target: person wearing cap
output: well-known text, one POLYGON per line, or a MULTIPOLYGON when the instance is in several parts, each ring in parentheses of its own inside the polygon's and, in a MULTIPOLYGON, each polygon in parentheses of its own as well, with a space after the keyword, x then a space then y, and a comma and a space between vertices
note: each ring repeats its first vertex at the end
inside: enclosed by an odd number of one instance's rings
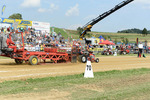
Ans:
POLYGON ((139 54, 138 57, 141 57, 143 48, 143 45, 141 41, 138 46, 139 50, 139 54))

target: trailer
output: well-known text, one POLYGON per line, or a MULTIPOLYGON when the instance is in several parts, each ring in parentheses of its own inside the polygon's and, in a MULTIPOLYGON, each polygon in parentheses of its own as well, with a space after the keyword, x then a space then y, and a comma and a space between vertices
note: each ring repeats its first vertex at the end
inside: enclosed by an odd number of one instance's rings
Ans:
POLYGON ((5 40, 1 35, 0 38, 1 38, 0 45, 1 45, 0 49, 1 53, 0 55, 2 56, 9 57, 16 60, 14 61, 18 64, 22 64, 24 60, 27 64, 28 63, 32 65, 37 65, 39 60, 43 60, 45 63, 45 60, 49 59, 50 61, 54 63, 63 62, 67 62, 71 60, 71 54, 68 53, 67 50, 58 48, 54 47, 56 48, 49 47, 45 47, 43 51, 29 51, 25 49, 24 43, 23 32, 14 32, 16 33, 11 32, 9 35, 9 38, 5 38, 5 40), (14 41, 12 37, 13 37, 13 34, 16 34, 17 36, 21 36, 20 39, 22 41, 19 41, 19 46, 17 46, 17 45, 14 41), (6 41, 7 45, 3 46, 3 45, 6 41))

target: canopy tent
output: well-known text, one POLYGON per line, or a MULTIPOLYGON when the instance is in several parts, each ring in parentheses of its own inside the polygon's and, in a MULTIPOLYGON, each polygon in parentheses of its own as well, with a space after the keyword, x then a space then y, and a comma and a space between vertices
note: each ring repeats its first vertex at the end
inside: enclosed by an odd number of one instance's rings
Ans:
POLYGON ((107 40, 103 41, 102 43, 98 43, 100 44, 111 45, 115 45, 115 43, 113 43, 107 40))
POLYGON ((98 38, 100 39, 100 43, 104 42, 106 40, 102 37, 104 36, 99 36, 98 38))

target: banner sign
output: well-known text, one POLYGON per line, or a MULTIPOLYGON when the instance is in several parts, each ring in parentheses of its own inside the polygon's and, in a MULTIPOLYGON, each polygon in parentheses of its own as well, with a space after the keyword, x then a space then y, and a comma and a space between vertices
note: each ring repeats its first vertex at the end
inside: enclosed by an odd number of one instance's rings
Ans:
POLYGON ((39 30, 41 30, 43 32, 48 32, 49 34, 50 30, 50 23, 43 22, 33 21, 32 22, 32 28, 36 28, 34 29, 38 31, 39 30))
POLYGON ((5 23, 12 24, 16 21, 13 19, 1 18, 0 19, 0 23, 5 23))
POLYGON ((4 18, 0 18, 0 23, 4 23, 13 24, 14 22, 18 22, 18 25, 27 26, 32 26, 32 21, 25 20, 15 19, 4 18))
POLYGON ((32 26, 32 21, 24 20, 15 19, 15 22, 18 22, 19 25, 28 26, 32 26))
POLYGON ((35 28, 36 31, 41 31, 43 34, 43 32, 46 33, 50 33, 50 23, 43 22, 33 21, 26 20, 14 19, 4 18, 0 18, 0 21, 1 25, 4 24, 11 24, 9 25, 14 27, 15 26, 16 27, 17 25, 17 28, 21 27, 25 28, 26 27, 30 27, 35 28))

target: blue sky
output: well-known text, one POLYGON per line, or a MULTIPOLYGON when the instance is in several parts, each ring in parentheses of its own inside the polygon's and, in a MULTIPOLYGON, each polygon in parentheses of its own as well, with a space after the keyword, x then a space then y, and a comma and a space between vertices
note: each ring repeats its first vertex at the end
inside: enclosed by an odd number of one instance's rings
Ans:
MULTIPOLYGON (((75 29, 79 26, 83 26, 84 25, 89 21, 101 14, 109 10, 119 3, 123 1, 124 0, 0 0, 0 7, 2 7, 5 3, 6 7, 6 8, 3 16, 0 16, 6 18, 10 15, 14 13, 21 13, 23 17, 24 20, 39 21, 45 22, 49 22, 52 26, 69 29, 75 29)), ((137 28, 141 29, 146 28, 150 30, 150 24, 149 20, 150 16, 150 0, 134 0, 133 2, 122 8, 109 16, 95 25, 93 26, 92 31, 109 32, 116 32, 120 30, 133 28, 137 28)))

